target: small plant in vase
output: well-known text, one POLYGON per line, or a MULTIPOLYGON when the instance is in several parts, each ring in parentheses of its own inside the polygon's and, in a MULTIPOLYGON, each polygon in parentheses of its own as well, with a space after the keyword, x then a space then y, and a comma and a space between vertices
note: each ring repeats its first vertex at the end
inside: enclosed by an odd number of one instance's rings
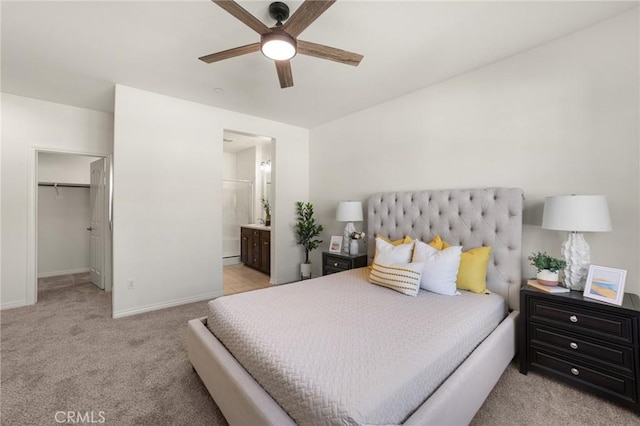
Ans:
POLYGON ((566 261, 552 257, 545 252, 541 252, 537 251, 527 258, 531 263, 531 265, 536 267, 537 271, 537 282, 544 285, 553 286, 557 286, 559 282, 559 270, 566 268, 566 261))
POLYGON ((264 221, 266 226, 270 226, 271 220, 271 208, 270 203, 268 199, 262 198, 261 200, 263 209, 265 213, 265 221, 264 221))
POLYGON ((311 203, 296 202, 297 216, 297 221, 295 225, 296 238, 297 244, 302 245, 305 252, 305 261, 301 265, 301 275, 305 278, 311 277, 311 263, 309 259, 309 252, 319 247, 323 240, 316 239, 323 230, 323 226, 316 223, 313 217, 314 211, 311 203))
POLYGON ((359 240, 364 240, 365 236, 366 235, 364 231, 355 231, 350 234, 350 238, 349 253, 352 255, 357 255, 359 251, 359 240))

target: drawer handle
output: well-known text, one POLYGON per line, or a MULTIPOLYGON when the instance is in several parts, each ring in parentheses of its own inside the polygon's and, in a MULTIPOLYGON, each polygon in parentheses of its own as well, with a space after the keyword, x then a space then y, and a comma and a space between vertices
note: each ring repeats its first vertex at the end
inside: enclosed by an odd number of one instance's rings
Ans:
POLYGON ((576 368, 571 368, 571 370, 570 370, 573 375, 578 376, 579 374, 579 370, 576 368))
POLYGON ((578 319, 576 315, 571 315, 569 319, 570 319, 571 322, 576 323, 578 322, 578 319))
POLYGON ((570 344, 570 348, 575 350, 578 349, 578 344, 574 342, 571 342, 570 344))
POLYGON ((338 264, 336 261, 333 266, 336 267, 338 266, 338 264))

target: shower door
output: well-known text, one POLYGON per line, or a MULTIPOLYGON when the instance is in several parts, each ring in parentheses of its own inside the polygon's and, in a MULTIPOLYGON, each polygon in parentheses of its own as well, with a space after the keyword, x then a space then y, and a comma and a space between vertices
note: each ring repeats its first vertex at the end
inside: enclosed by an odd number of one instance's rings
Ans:
POLYGON ((233 180, 223 180, 223 258, 239 257, 241 252, 240 241, 240 226, 252 223, 253 213, 253 184, 251 181, 233 180))

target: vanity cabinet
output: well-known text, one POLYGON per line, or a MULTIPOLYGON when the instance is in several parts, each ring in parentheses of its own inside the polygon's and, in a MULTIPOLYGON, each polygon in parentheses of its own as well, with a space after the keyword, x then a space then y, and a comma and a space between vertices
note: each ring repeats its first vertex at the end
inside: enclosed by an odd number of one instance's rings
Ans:
POLYGON ((257 229, 248 227, 241 227, 241 253, 240 260, 247 266, 268 274, 270 274, 270 230, 257 229))

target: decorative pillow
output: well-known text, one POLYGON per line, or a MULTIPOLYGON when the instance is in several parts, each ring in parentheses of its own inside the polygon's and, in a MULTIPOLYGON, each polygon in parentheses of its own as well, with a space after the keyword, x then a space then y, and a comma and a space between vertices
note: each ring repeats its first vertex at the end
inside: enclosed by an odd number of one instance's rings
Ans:
POLYGON ((417 296, 420 286, 422 272, 424 265, 423 263, 398 263, 391 265, 385 265, 374 262, 369 277, 369 281, 374 284, 388 288, 410 296, 417 296))
MULTIPOLYGON (((413 242, 413 240, 410 236, 406 235, 403 239, 393 240, 393 241, 379 234, 376 234, 376 242, 379 238, 380 239, 394 246, 397 246, 403 244, 409 244, 413 242)), ((375 248, 374 255, 374 262, 377 256, 377 243, 375 248)), ((372 270, 372 264, 367 267, 372 270)))
POLYGON ((376 234, 376 238, 380 238, 386 242, 391 244, 395 246, 402 244, 408 244, 412 242, 413 242, 413 240, 410 236, 406 235, 403 239, 393 240, 393 241, 388 238, 383 236, 380 234, 376 234))
POLYGON ((448 248, 449 246, 450 245, 443 241, 439 235, 436 235, 433 240, 429 243, 427 244, 429 245, 437 250, 443 250, 445 247, 445 243, 448 248))
MULTIPOLYGON (((471 249, 462 253, 461 258, 460 265, 456 281, 457 288, 470 291, 476 293, 490 293, 486 287, 486 277, 491 251, 491 247, 487 246, 485 247, 479 247, 471 249)), ((436 236, 429 245, 440 250, 445 249, 450 246, 447 242, 442 240, 439 236, 436 236)))
POLYGON ((435 293, 446 295, 457 295, 461 293, 456 291, 456 279, 459 267, 462 248, 461 246, 451 246, 443 250, 438 250, 423 242, 416 241, 413 255, 412 262, 424 262, 424 269, 422 275, 420 287, 435 293))
POLYGON ((374 263, 386 265, 390 265, 398 263, 409 263, 411 260, 414 244, 413 239, 410 243, 404 244, 404 243, 396 245, 392 243, 388 242, 381 238, 376 238, 376 248, 375 252, 374 263))

